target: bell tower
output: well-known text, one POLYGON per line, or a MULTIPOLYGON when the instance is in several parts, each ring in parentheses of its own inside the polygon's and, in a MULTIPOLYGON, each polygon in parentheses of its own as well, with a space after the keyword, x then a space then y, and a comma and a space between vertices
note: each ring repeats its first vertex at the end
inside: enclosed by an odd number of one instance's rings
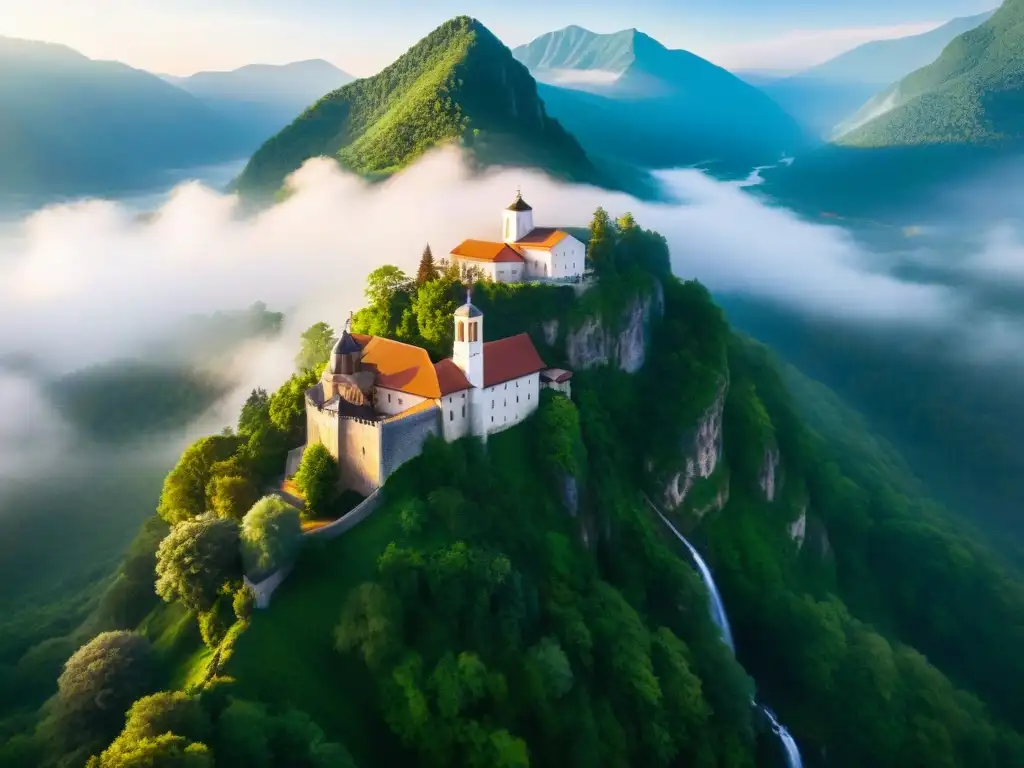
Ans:
POLYGON ((518 189, 515 201, 503 211, 502 232, 503 241, 507 243, 515 243, 534 229, 533 220, 533 209, 522 198, 521 193, 518 189))
POLYGON ((454 339, 452 360, 464 373, 471 386, 481 389, 484 385, 483 336, 483 313, 471 303, 471 293, 468 289, 466 303, 457 309, 454 314, 454 339))

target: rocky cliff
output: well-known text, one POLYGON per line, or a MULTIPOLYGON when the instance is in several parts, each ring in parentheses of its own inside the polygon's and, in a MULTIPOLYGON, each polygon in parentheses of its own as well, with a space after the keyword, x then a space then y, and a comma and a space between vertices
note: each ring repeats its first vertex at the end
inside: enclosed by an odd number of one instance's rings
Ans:
MULTIPOLYGON (((655 282, 653 291, 646 295, 638 295, 629 301, 619 317, 607 318, 600 313, 589 314, 577 327, 567 329, 565 337, 565 353, 569 367, 575 370, 582 370, 601 365, 612 365, 630 373, 638 371, 644 364, 651 335, 652 322, 664 314, 664 297, 661 283, 655 282)), ((554 346, 559 337, 560 321, 556 319, 546 322, 543 326, 545 341, 550 345, 554 346)))
MULTIPOLYGON (((694 426, 682 437, 683 457, 680 470, 668 478, 663 494, 663 504, 670 509, 677 508, 684 503, 697 480, 710 478, 719 465, 723 450, 722 425, 728 382, 723 380, 713 401, 694 426)), ((698 514, 703 514, 715 508, 721 508, 728 497, 727 489, 720 489, 716 495, 718 505, 712 504, 702 507, 698 514)))

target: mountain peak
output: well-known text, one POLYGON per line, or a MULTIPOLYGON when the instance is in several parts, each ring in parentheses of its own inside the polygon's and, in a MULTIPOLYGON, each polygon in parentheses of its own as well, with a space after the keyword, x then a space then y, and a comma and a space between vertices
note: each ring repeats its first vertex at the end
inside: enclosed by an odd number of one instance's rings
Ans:
POLYGON ((387 175, 402 169, 434 146, 453 142, 464 146, 473 159, 484 165, 510 162, 553 170, 556 174, 588 176, 594 169, 576 140, 547 115, 530 72, 514 59, 508 48, 477 19, 460 15, 442 24, 375 76, 352 82, 325 96, 264 145, 250 161, 239 180, 239 189, 264 193, 278 190, 287 176, 311 156, 333 156, 352 171, 371 176, 387 175))

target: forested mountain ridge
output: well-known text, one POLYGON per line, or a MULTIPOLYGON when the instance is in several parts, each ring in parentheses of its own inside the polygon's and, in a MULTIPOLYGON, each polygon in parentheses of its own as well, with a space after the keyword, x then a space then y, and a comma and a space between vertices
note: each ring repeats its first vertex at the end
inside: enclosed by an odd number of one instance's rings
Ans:
POLYGON ((873 99, 848 121, 848 127, 840 139, 842 143, 858 147, 908 146, 939 144, 989 145, 1019 141, 1024 135, 1024 0, 1007 0, 984 24, 955 38, 934 62, 910 74, 873 99))
POLYGON ((579 27, 570 27, 543 35, 513 52, 543 84, 539 90, 549 109, 589 150, 625 158, 644 166, 662 168, 704 162, 738 166, 771 162, 806 145, 807 139, 792 117, 760 90, 710 62, 685 50, 670 50, 652 37, 633 29, 601 36, 579 27))
MULTIPOLYGON (((791 728, 809 765, 860 766, 1007 766, 1024 761, 1024 714, 1018 696, 1024 584, 926 498, 840 411, 811 431, 801 420, 777 366, 764 348, 733 334, 703 286, 671 277, 666 242, 625 215, 616 221, 597 211, 588 246, 601 282, 579 298, 567 287, 480 283, 472 290, 487 340, 526 330, 549 365, 570 365, 578 335, 599 326, 609 346, 634 329, 644 341, 641 367, 595 353, 575 371, 571 399, 548 392, 530 420, 491 438, 485 451, 474 441, 434 442, 387 481, 382 505, 356 528, 322 547, 303 543, 297 511, 256 496, 278 477, 287 449, 303 441, 305 388, 318 378, 331 335, 313 327, 304 337, 301 370, 273 394, 254 390, 232 431, 196 441, 166 479, 160 504, 85 625, 65 636, 0 642, 0 692, 20 691, 0 708, 0 766, 79 764, 123 768, 142 758, 191 759, 195 766, 273 764, 284 757, 322 767, 404 762, 426 765, 763 765, 777 759, 778 743, 749 707, 754 687, 791 728), (706 591, 684 553, 643 501, 655 497, 707 554, 734 624, 738 657, 734 660, 709 617, 706 591), (266 611, 255 611, 240 578, 295 564, 266 611)), ((451 314, 465 296, 456 276, 428 271, 417 284, 387 266, 370 276, 372 300, 355 318, 357 328, 439 350, 451 348, 451 314)))
POLYGON ((162 173, 172 169, 225 161, 245 155, 246 142, 233 125, 219 117, 194 97, 155 76, 117 62, 92 60, 64 46, 0 37, 0 160, 0 191, 6 194, 39 195, 94 193, 157 183, 162 173))
POLYGON ((242 193, 274 193, 282 187, 285 177, 312 156, 335 157, 344 167, 366 176, 383 176, 401 169, 431 148, 451 141, 461 144, 472 158, 483 165, 510 163, 541 168, 557 176, 581 180, 599 180, 599 174, 575 139, 555 120, 547 115, 532 77, 495 36, 475 19, 461 16, 440 26, 379 74, 349 84, 325 96, 267 142, 252 157, 236 184, 242 193))

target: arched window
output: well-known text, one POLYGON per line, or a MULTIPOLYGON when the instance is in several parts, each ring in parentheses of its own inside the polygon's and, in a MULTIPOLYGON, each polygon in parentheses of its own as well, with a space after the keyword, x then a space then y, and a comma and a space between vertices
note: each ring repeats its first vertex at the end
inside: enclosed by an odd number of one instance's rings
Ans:
POLYGON ((475 322, 470 325, 470 342, 478 342, 478 324, 475 322))
POLYGON ((457 337, 459 342, 465 342, 465 333, 464 331, 465 323, 460 321, 457 325, 457 337))

